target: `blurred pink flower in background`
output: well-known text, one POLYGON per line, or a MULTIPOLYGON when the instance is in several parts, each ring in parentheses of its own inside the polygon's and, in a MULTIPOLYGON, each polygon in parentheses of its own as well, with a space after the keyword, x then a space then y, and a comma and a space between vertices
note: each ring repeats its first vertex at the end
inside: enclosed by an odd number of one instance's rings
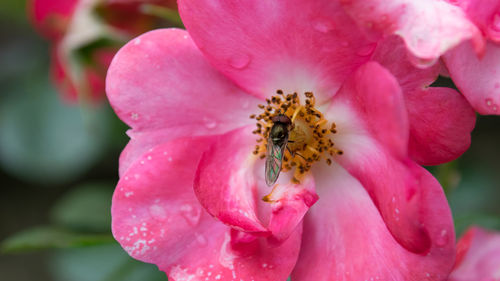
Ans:
MULTIPOLYGON (((120 158, 120 179, 113 198, 113 234, 128 253, 139 260, 156 264, 174 280, 285 280, 290 275, 295 280, 446 280, 454 261, 454 232, 450 211, 440 184, 420 164, 439 164, 455 159, 468 148, 475 119, 474 113, 463 97, 452 89, 428 87, 436 78, 440 70, 439 64, 422 70, 415 67, 405 57, 405 47, 401 39, 392 36, 368 39, 336 1, 295 1, 281 2, 179 1, 180 13, 189 33, 176 29, 165 29, 147 33, 133 40, 120 50, 112 62, 106 81, 108 98, 119 117, 132 128, 127 132, 131 139, 120 158), (264 160, 251 153, 258 142, 253 131, 256 121, 247 116, 260 113, 256 105, 270 98, 279 89, 286 94, 297 93, 313 92, 316 98, 315 108, 323 114, 327 125, 336 124, 336 133, 330 137, 343 154, 332 157, 333 165, 316 162, 298 185, 291 182, 292 172, 283 172, 269 203, 258 199, 271 190, 264 183, 264 160)), ((464 20, 464 32, 454 34, 460 38, 470 38, 476 35, 473 25, 464 20)), ((449 46, 441 46, 432 59, 437 59, 449 46)))
POLYGON ((457 245, 457 260, 453 271, 450 275, 449 281, 496 281, 500 280, 500 233, 491 231, 477 227, 470 227, 465 233, 459 241, 457 245))
MULTIPOLYGON (((63 99, 71 103, 82 101, 94 103, 102 101, 105 95, 104 82, 107 69, 115 53, 122 45, 133 37, 159 26, 160 20, 158 16, 144 13, 144 6, 148 4, 154 7, 164 7, 176 9, 175 1, 171 0, 33 0, 28 3, 30 19, 43 36, 53 42, 51 54, 51 76, 63 99)), ((161 26, 169 26, 167 23, 161 26)))

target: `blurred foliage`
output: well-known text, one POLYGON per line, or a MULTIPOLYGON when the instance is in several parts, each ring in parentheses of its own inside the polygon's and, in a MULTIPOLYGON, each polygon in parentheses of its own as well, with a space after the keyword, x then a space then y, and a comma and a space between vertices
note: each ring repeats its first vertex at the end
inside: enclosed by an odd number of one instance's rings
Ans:
POLYGON ((21 252, 57 248, 67 248, 88 246, 106 243, 111 243, 113 240, 112 236, 108 234, 103 235, 81 234, 76 233, 66 230, 48 226, 43 227, 38 227, 26 230, 16 234, 16 235, 7 239, 2 242, 2 252, 6 253, 17 252, 21 252))
POLYGON ((98 122, 89 122, 85 125, 80 109, 63 104, 46 79, 24 77, 13 87, 9 89, 10 95, 2 98, 0 106, 0 127, 2 131, 0 138, 0 163, 5 170, 23 179, 43 183, 68 181, 83 173, 96 162, 106 147, 110 128, 110 122, 106 115, 110 114, 105 107, 93 108, 90 117, 98 122))
POLYGON ((147 264, 131 259, 123 250, 117 243, 110 245, 96 246, 57 252, 51 259, 49 265, 55 281, 166 281, 167 279, 165 274, 157 269, 154 265, 147 264))
POLYGON ((57 225, 63 226, 67 228, 80 231, 101 232, 110 232, 111 220, 111 199, 114 183, 104 184, 106 183, 85 183, 72 189, 62 196, 54 205, 50 213, 50 217, 52 222, 57 225))

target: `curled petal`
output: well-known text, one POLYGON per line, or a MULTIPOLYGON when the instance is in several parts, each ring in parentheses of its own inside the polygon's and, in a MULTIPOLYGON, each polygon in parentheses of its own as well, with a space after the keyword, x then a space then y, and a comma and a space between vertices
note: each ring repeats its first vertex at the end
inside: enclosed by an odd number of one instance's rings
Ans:
POLYGON ((257 157, 251 153, 256 143, 256 138, 251 132, 252 128, 248 126, 230 132, 218 137, 215 142, 203 155, 199 164, 194 183, 194 190, 200 202, 207 210, 211 214, 223 222, 240 230, 251 232, 267 233, 267 229, 262 224, 257 215, 257 184, 254 176, 253 167, 257 157))
MULTIPOLYGON (((330 281, 343 280, 348 281, 373 280, 415 281, 428 280, 443 281, 452 268, 454 257, 454 243, 453 224, 449 210, 445 212, 439 223, 432 225, 429 231, 432 236, 432 246, 425 255, 409 252, 394 239, 369 195, 364 189, 360 182, 353 177, 340 166, 325 166, 315 171, 318 192, 321 198, 310 210, 304 219, 303 239, 300 256, 292 275, 292 281, 330 281)), ((426 200, 437 200, 446 207, 446 200, 439 185, 429 185, 425 187, 430 196, 426 200), (430 197, 438 195, 438 199, 430 197)), ((430 209, 435 207, 431 204, 424 207, 430 209)))
POLYGON ((300 225, 303 217, 314 203, 315 204, 319 197, 315 192, 315 186, 313 178, 310 174, 299 184, 292 183, 280 185, 273 191, 270 197, 272 211, 268 228, 273 234, 275 239, 282 241, 288 238, 293 231, 300 225))
POLYGON ((392 35, 382 40, 378 43, 372 59, 376 61, 389 71, 397 80, 404 94, 410 91, 424 89, 436 80, 443 65, 438 63, 424 69, 418 68, 412 64, 408 56, 406 46, 402 38, 396 35, 392 35))
POLYGON ((425 0, 418 1, 406 0, 393 0, 389 1, 383 0, 341 0, 342 5, 345 9, 365 32, 377 38, 393 34, 401 36, 405 42, 408 49, 415 57, 413 62, 417 65, 424 67, 433 64, 443 54, 463 41, 471 39, 474 44, 476 51, 480 52, 485 47, 480 32, 473 23, 468 20, 466 15, 460 8, 445 1, 425 0))
POLYGON ((481 30, 484 36, 488 39, 494 42, 500 43, 500 0, 459 0, 457 4, 465 11, 468 16, 481 30))
MULTIPOLYGON (((408 131, 407 117, 403 99, 394 78, 375 62, 359 69, 334 98, 327 114, 328 118, 337 124, 337 133, 333 139, 337 147, 344 151, 343 155, 336 156, 336 161, 361 182, 372 198, 387 226, 398 242, 412 252, 423 254, 428 252, 432 247, 433 235, 429 226, 442 220, 440 211, 449 214, 448 205, 439 199, 433 200, 429 198, 427 185, 432 186, 432 191, 441 188, 436 180, 407 157, 405 152, 408 144, 408 131)), ((448 236, 454 229, 446 229, 448 236)))
POLYGON ((256 143, 255 136, 251 132, 252 128, 247 126, 217 137, 214 143, 204 154, 199 164, 197 173, 194 183, 194 190, 200 202, 208 212, 226 224, 237 229, 265 236, 272 235, 274 240, 282 241, 289 237, 300 223, 307 210, 315 203, 318 198, 314 191, 314 180, 309 176, 300 184, 285 183, 286 173, 280 174, 280 180, 273 190, 268 196, 267 203, 261 200, 262 195, 269 192, 269 188, 264 183, 262 176, 265 172, 258 168, 263 168, 263 160, 259 160, 252 152, 256 143))
POLYGON ((277 245, 262 238, 232 230, 209 215, 198 202, 192 188, 196 165, 202 153, 212 141, 211 137, 182 138, 156 146, 142 156, 131 166, 120 180, 113 196, 112 215, 112 228, 114 237, 131 256, 139 260, 155 264, 173 280, 184 280, 201 281, 209 279, 213 280, 252 280, 283 280, 290 274, 298 255, 302 228, 298 227, 285 242, 277 245))
POLYGON ((280 88, 287 93, 312 91, 320 101, 324 101, 335 93, 349 73, 368 60, 376 45, 363 37, 354 23, 344 12, 336 1, 319 0, 315 1, 301 0, 277 1, 239 1, 183 0, 178 3, 181 16, 186 27, 195 42, 214 66, 243 88, 260 97, 268 97, 280 88))
POLYGON ((425 165, 436 165, 448 162, 454 160, 464 153, 469 147, 471 142, 471 138, 470 134, 474 127, 476 118, 474 111, 462 95, 453 89, 449 88, 439 88, 431 87, 424 90, 419 90, 406 93, 405 98, 410 121, 410 128, 409 151, 410 157, 420 164, 425 165))
POLYGON ((463 236, 459 241, 457 245, 458 251, 455 267, 448 280, 451 281, 473 281, 477 280, 492 281, 500 279, 500 236, 498 232, 492 232, 476 227, 471 227, 463 236))
POLYGON ((484 56, 479 58, 475 55, 471 47, 467 44, 462 44, 456 48, 447 53, 444 57, 451 77, 459 89, 475 110, 481 114, 485 114, 500 115, 500 75, 499 71, 500 59, 500 46, 489 42, 486 47, 486 51, 484 56))
POLYGON ((363 123, 368 134, 370 134, 392 152, 396 155, 402 157, 406 155, 408 143, 408 118, 401 90, 395 78, 384 68, 375 62, 369 62, 361 67, 348 79, 332 102, 332 107, 340 107, 337 109, 330 108, 328 111, 329 119, 335 122, 340 133, 350 133, 348 126, 352 127, 361 119, 363 123), (335 111, 343 113, 337 115, 335 111))
POLYGON ((121 157, 124 163, 130 163, 139 155, 157 143, 151 143, 151 139, 145 139, 140 136, 158 135, 153 138, 163 141, 184 136, 210 135, 223 133, 250 122, 249 116, 258 102, 255 98, 242 92, 231 82, 211 67, 194 44, 186 31, 177 29, 159 29, 142 35, 126 44, 116 55, 108 71, 106 89, 110 103, 119 117, 133 129, 129 133, 135 143, 127 148, 128 153, 121 157))

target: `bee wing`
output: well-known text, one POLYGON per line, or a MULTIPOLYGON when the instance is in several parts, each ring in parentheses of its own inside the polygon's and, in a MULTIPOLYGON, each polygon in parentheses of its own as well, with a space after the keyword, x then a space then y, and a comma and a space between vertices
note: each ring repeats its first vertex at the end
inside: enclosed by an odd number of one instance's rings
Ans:
POLYGON ((282 163, 287 141, 281 146, 273 144, 271 140, 269 140, 267 146, 267 154, 265 166, 265 175, 266 183, 269 187, 274 184, 278 178, 279 174, 281 170, 282 163))

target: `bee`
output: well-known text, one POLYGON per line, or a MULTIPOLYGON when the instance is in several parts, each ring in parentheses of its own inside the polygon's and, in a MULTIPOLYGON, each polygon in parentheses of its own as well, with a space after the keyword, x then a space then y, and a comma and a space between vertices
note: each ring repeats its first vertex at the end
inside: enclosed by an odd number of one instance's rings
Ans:
POLYGON ((281 114, 272 117, 273 126, 271 128, 267 142, 266 158, 265 169, 265 177, 266 183, 269 187, 274 184, 278 178, 282 167, 282 163, 285 151, 287 149, 288 140, 290 132, 293 128, 293 124, 288 116, 281 114))

